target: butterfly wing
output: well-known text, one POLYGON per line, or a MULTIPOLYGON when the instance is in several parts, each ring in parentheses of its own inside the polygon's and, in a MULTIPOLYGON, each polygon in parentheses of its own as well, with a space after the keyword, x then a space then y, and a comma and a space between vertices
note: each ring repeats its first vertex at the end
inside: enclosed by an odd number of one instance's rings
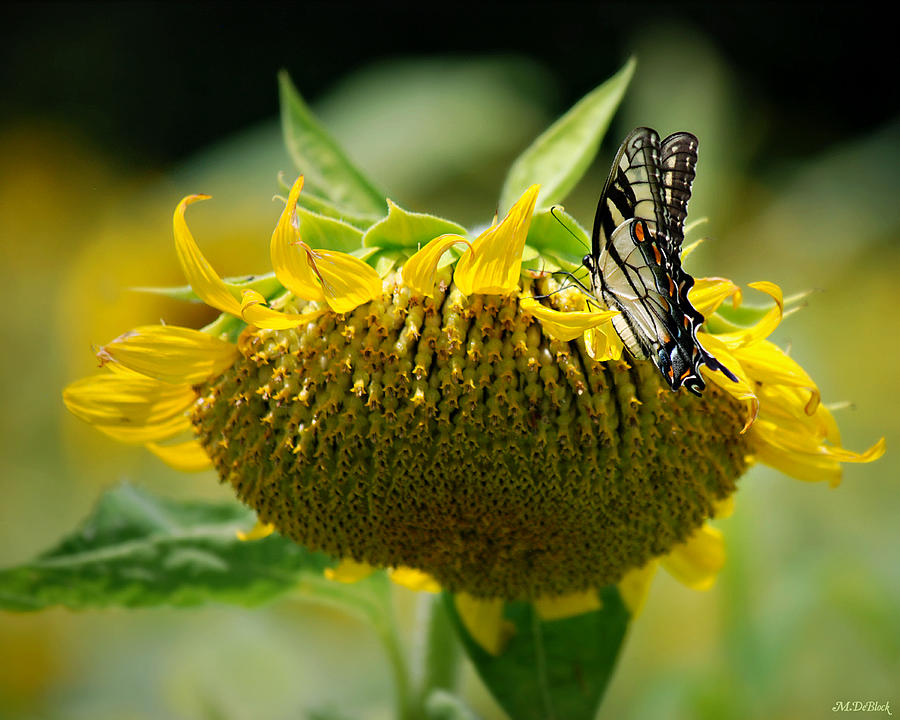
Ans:
POLYGON ((686 132, 679 132, 670 135, 661 142, 660 150, 661 194, 669 217, 668 228, 665 239, 667 252, 673 256, 680 254, 684 236, 683 229, 687 213, 687 206, 691 196, 692 185, 695 177, 698 157, 698 139, 693 134, 686 132))

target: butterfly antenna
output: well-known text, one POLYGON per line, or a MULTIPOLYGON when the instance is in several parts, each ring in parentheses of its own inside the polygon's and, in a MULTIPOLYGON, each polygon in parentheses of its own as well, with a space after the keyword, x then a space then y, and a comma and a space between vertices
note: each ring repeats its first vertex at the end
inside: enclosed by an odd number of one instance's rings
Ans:
POLYGON ((551 214, 569 234, 579 242, 586 250, 590 249, 583 240, 583 239, 573 232, 554 211, 558 208, 563 210, 562 206, 553 205, 550 209, 551 214))

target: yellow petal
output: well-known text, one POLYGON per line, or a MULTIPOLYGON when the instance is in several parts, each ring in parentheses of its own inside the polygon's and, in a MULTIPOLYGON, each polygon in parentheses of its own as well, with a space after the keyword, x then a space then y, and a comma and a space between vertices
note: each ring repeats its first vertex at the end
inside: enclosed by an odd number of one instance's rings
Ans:
POLYGON ((382 280, 376 270, 355 256, 340 252, 320 249, 315 251, 301 241, 297 241, 299 246, 305 252, 313 272, 319 279, 324 292, 326 302, 333 311, 340 313, 350 312, 357 307, 382 295, 382 280))
POLYGON ((237 347, 198 330, 168 325, 141 326, 117 338, 102 348, 97 354, 103 364, 112 360, 138 373, 168 383, 189 385, 199 383, 222 372, 233 364, 238 355, 237 347))
POLYGON ((429 574, 419 570, 404 566, 390 569, 389 576, 392 582, 414 591, 419 591, 433 593, 440 593, 442 588, 439 583, 429 574))
POLYGON ((735 504, 734 495, 729 495, 729 496, 721 500, 714 501, 714 518, 725 518, 730 517, 733 513, 735 504))
POLYGON ((176 208, 173 219, 176 250, 184 275, 198 297, 207 305, 236 316, 240 316, 240 304, 236 296, 218 275, 203 255, 189 230, 184 216, 186 207, 197 201, 209 199, 209 195, 192 195, 183 199, 176 208))
POLYGON ((169 439, 181 432, 189 431, 191 427, 187 412, 197 397, 189 385, 174 385, 131 373, 115 372, 82 379, 68 386, 63 393, 64 402, 71 412, 113 438, 128 443, 147 443, 169 439))
POLYGON ((706 318, 713 313, 727 297, 733 297, 733 303, 736 308, 741 302, 741 291, 739 287, 728 279, 714 277, 708 278, 696 278, 694 285, 689 292, 689 300, 696 310, 706 318))
POLYGON ((590 329, 585 334, 585 340, 587 352, 591 358, 598 362, 613 361, 619 360, 622 356, 624 345, 611 323, 609 326, 605 325, 590 329))
POLYGON ((300 314, 283 312, 269 308, 265 299, 259 292, 249 289, 244 291, 241 306, 241 316, 245 322, 259 328, 276 330, 294 328, 312 321, 324 313, 323 309, 300 314))
POLYGON ((462 243, 472 246, 465 238, 454 234, 446 234, 437 237, 430 241, 407 260, 402 269, 403 282, 416 294, 433 298, 436 270, 441 257, 447 250, 455 244, 462 243))
POLYGON ((619 311, 580 311, 562 312, 543 306, 531 297, 521 297, 520 302, 521 309, 537 318, 548 335, 563 341, 571 341, 581 336, 590 329, 595 328, 609 321, 619 311))
POLYGON ((155 443, 147 443, 145 447, 170 466, 180 471, 191 472, 206 470, 212 467, 212 462, 204 449, 198 440, 194 439, 185 442, 166 445, 155 443))
POLYGON ((532 185, 518 200, 501 223, 488 229, 480 235, 458 261, 454 274, 454 280, 461 291, 468 296, 474 293, 503 294, 515 292, 518 288, 524 246, 540 186, 532 185))
POLYGON ((729 353, 724 344, 719 341, 718 337, 704 332, 697 332, 697 338, 702 346, 739 379, 737 383, 719 371, 711 371, 705 365, 700 368, 704 377, 724 390, 733 397, 739 400, 746 401, 749 405, 749 414, 745 431, 753 421, 759 413, 760 402, 754 390, 754 384, 747 376, 737 358, 729 353))
POLYGON ((236 533, 237 538, 241 541, 253 541, 263 539, 272 534, 275 530, 275 526, 268 523, 264 523, 258 519, 257 520, 254 526, 250 531, 246 532, 238 530, 236 533))
POLYGON ((667 556, 661 559, 661 563, 670 574, 685 585, 696 590, 707 590, 714 584, 716 576, 724 564, 725 552, 722 534, 719 530, 709 525, 705 525, 684 543, 674 547, 667 556))
POLYGON ((326 568, 324 572, 326 579, 344 583, 354 583, 364 579, 375 572, 375 568, 368 564, 355 561, 351 559, 343 559, 335 568, 326 568))
POLYGON ((473 639, 488 653, 495 656, 499 655, 514 632, 514 626, 503 618, 504 601, 500 598, 490 599, 482 599, 473 597, 465 593, 459 593, 454 596, 455 606, 464 626, 473 639))
POLYGON ((299 176, 295 182, 291 190, 286 204, 273 233, 270 244, 270 253, 272 265, 276 275, 281 284, 299 298, 320 302, 325 300, 325 293, 309 262, 305 252, 301 252, 296 245, 300 238, 296 213, 296 207, 303 184, 303 176, 299 176))
POLYGON ((773 343, 767 340, 763 340, 750 346, 738 348, 734 353, 749 376, 766 384, 783 384, 807 388, 819 394, 815 383, 801 366, 773 343))
MULTIPOLYGON (((701 238, 682 248, 680 259, 681 258, 682 265, 687 257, 693 253, 705 240, 707 238, 701 238)), ((702 218, 697 221, 692 222, 689 226, 685 227, 684 232, 685 236, 689 231, 689 230, 701 223, 706 221, 706 218, 702 218)))
POLYGON ((734 349, 750 346, 761 341, 766 338, 775 330, 782 320, 784 306, 782 292, 778 286, 770 282, 761 281, 748 284, 748 286, 768 294, 775 300, 775 304, 757 324, 749 328, 734 332, 717 334, 718 340, 729 348, 734 349))
POLYGON ((563 619, 599 609, 603 606, 595 588, 584 591, 570 593, 559 596, 547 596, 539 598, 533 603, 541 620, 548 621, 563 619))
POLYGON ((650 586, 658 568, 658 560, 652 560, 642 567, 630 570, 619 582, 617 587, 624 604, 633 617, 637 617, 643 608, 648 594, 650 586))

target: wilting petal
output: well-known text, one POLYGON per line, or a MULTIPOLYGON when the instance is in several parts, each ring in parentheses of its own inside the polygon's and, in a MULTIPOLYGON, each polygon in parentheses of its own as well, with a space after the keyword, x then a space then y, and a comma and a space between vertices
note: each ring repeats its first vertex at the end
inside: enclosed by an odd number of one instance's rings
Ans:
POLYGON ((258 519, 257 520, 254 526, 251 530, 246 532, 237 530, 236 535, 240 541, 252 541, 264 539, 270 535, 275 531, 275 526, 268 523, 264 523, 258 519))
POLYGON ((617 587, 622 600, 632 617, 639 615, 644 605, 649 589, 658 567, 658 560, 652 560, 642 567, 630 570, 625 575, 619 582, 617 587))
POLYGON ((64 402, 71 412, 117 440, 130 443, 149 443, 168 439, 191 429, 187 411, 197 397, 189 385, 174 385, 134 374, 129 371, 104 374, 80 380, 68 386, 63 393, 64 402))
POLYGON ((691 303, 700 314, 707 317, 717 309, 726 298, 733 297, 734 306, 740 305, 742 295, 740 287, 727 279, 714 277, 708 278, 697 278, 688 296, 691 303))
POLYGON ((668 555, 661 559, 662 566, 675 578, 690 588, 697 590, 706 590, 712 586, 725 561, 725 550, 721 532, 709 525, 704 525, 690 538, 685 543, 675 546, 668 555))
POLYGON ((563 619, 602 608, 602 604, 595 588, 585 591, 569 593, 561 596, 548 596, 539 598, 533 603, 540 618, 545 621, 563 619))
POLYGON ((306 253, 298 249, 297 242, 300 238, 296 208, 304 179, 300 175, 292 187, 286 204, 273 233, 270 244, 270 253, 272 265, 278 280, 297 297, 313 301, 325 301, 325 294, 319 281, 309 263, 306 253))
POLYGON ((571 341, 581 336, 588 330, 609 322, 610 318, 616 315, 619 311, 576 311, 564 312, 545 307, 530 297, 521 297, 519 306, 525 311, 537 318, 548 335, 563 341, 571 341))
POLYGON ((179 471, 193 472, 205 470, 212 467, 212 463, 205 450, 198 440, 194 439, 185 442, 166 445, 155 443, 147 443, 145 447, 171 467, 179 471))
POLYGON ((458 261, 454 274, 454 282, 464 294, 470 295, 474 293, 505 294, 515 292, 518 288, 524 246, 540 185, 532 185, 518 200, 501 223, 488 229, 480 235, 458 261))
POLYGON ((233 315, 240 316, 240 304, 235 294, 222 280, 203 255, 189 230, 184 216, 186 207, 197 201, 209 199, 209 195, 192 195, 183 199, 176 208, 173 219, 176 250, 184 275, 198 297, 205 303, 210 306, 233 315))
POLYGON ((439 583, 429 574, 413 568, 403 566, 391 569, 389 572, 389 576, 392 582, 414 591, 422 591, 432 593, 440 593, 442 588, 439 583))
POLYGON ((480 599, 461 592, 454 596, 455 607, 467 631, 478 644, 490 654, 495 656, 499 655, 514 631, 514 626, 503 618, 504 601, 500 598, 490 599, 480 599))
POLYGON ((344 583, 354 583, 364 579, 375 572, 375 568, 367 563, 363 563, 348 559, 343 559, 335 568, 326 568, 324 572, 326 579, 344 583))
POLYGON ((716 334, 717 339, 730 349, 736 349, 751 346, 765 339, 777 328, 783 317, 784 302, 781 289, 773 283, 763 281, 751 283, 748 286, 768 294, 775 300, 775 304, 757 324, 749 328, 729 333, 716 334))
POLYGON ((112 361, 143 375, 168 383, 189 385, 202 382, 212 376, 220 373, 232 365, 238 354, 236 346, 195 329, 164 325, 141 326, 111 341, 97 353, 102 363, 112 361))
POLYGON ((327 303, 332 310, 339 313, 349 312, 357 307, 382 295, 382 279, 373 268, 355 256, 340 252, 320 249, 315 251, 299 240, 298 245, 305 253, 312 271, 320 281, 327 303))
POLYGON ((465 238, 454 234, 446 234, 437 237, 430 241, 407 260, 403 266, 402 273, 403 281, 411 290, 417 294, 433 298, 436 270, 442 255, 455 244, 462 243, 472 246, 465 238))
POLYGON ((324 310, 318 310, 300 314, 294 313, 286 313, 269 308, 265 298, 259 293, 253 290, 244 290, 241 306, 241 318, 249 324, 259 328, 276 330, 293 328, 308 323, 323 314, 324 310))

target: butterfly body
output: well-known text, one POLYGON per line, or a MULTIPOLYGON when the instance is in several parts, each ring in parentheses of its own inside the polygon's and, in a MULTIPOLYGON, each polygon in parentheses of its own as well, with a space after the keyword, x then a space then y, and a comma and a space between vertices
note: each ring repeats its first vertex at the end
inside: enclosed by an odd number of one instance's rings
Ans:
POLYGON ((657 133, 650 128, 636 128, 625 140, 619 150, 597 207, 592 236, 592 252, 582 260, 590 275, 593 295, 608 307, 620 311, 613 319, 613 325, 624 345, 634 357, 652 360, 674 392, 683 386, 698 396, 706 386, 699 367, 706 365, 712 370, 720 370, 732 379, 737 379, 699 344, 696 334, 704 319, 687 298, 695 280, 682 269, 680 257, 684 223, 697 161, 698 138, 687 132, 674 133, 661 142, 657 133))

